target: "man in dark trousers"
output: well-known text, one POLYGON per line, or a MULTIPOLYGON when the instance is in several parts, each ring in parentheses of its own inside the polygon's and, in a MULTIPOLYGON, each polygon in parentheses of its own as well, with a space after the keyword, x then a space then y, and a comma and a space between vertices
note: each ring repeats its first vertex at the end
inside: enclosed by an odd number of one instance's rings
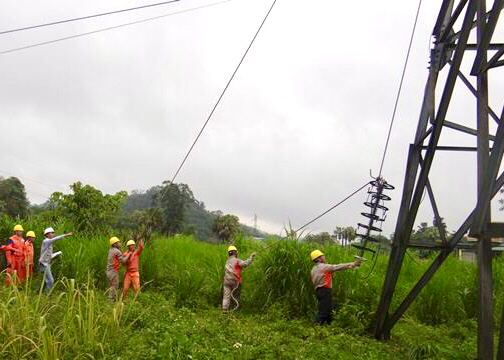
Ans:
POLYGON ((318 316, 316 322, 319 324, 331 324, 332 320, 332 312, 333 308, 332 301, 332 273, 334 272, 357 268, 362 263, 359 259, 354 262, 334 265, 330 264, 326 264, 326 260, 324 254, 319 250, 315 250, 310 253, 311 260, 315 263, 311 271, 311 279, 315 289, 318 302, 318 316))

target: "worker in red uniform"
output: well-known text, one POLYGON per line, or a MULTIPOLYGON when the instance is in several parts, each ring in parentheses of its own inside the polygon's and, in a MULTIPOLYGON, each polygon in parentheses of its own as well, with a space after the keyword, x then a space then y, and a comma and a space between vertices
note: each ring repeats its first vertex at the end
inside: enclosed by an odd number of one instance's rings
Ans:
POLYGON ((109 240, 110 247, 109 250, 107 262, 106 275, 109 282, 108 296, 111 301, 115 301, 117 298, 117 291, 119 287, 119 276, 120 264, 126 264, 127 260, 129 259, 129 255, 125 255, 121 252, 120 247, 120 240, 116 237, 111 237, 109 240))
POLYGON ((333 307, 332 302, 332 273, 334 272, 357 268, 361 265, 361 261, 359 258, 354 262, 334 265, 326 263, 325 255, 319 250, 315 250, 310 253, 311 260, 315 263, 311 271, 311 279, 315 289, 318 302, 318 315, 316 322, 320 324, 331 324, 333 307))
POLYGON ((24 264, 24 241, 23 236, 24 230, 21 225, 17 224, 13 228, 14 233, 7 242, 7 246, 10 248, 5 252, 7 263, 7 270, 6 285, 17 284, 25 280, 26 272, 24 264))
MULTIPOLYGON (((13 247, 11 243, 10 245, 6 245, 0 246, 0 251, 7 253, 5 255, 10 257, 13 252, 17 252, 21 253, 21 251, 20 250, 13 247)), ((9 265, 6 270, 7 274, 6 280, 5 282, 7 286, 9 286, 11 282, 11 276, 9 273, 10 270, 9 265)), ((7 266, 9 263, 10 262, 7 262, 7 266)))
POLYGON ((126 298, 129 290, 130 286, 132 286, 136 296, 140 290, 140 284, 139 263, 140 257, 144 248, 144 244, 142 240, 139 243, 138 250, 135 245, 136 245, 134 240, 129 240, 126 245, 128 249, 123 255, 128 258, 128 259, 125 265, 126 266, 126 270, 124 278, 123 291, 123 298, 126 298))
POLYGON ((34 266, 34 248, 33 243, 35 239, 36 235, 35 235, 34 231, 28 231, 26 234, 26 239, 24 245, 24 261, 26 273, 26 278, 30 278, 33 274, 34 266))
POLYGON ((228 254, 228 259, 225 266, 225 271, 223 285, 223 297, 222 308, 225 312, 229 310, 231 298, 235 303, 235 309, 239 308, 239 301, 241 292, 242 274, 241 276, 242 269, 249 266, 253 261, 256 253, 252 253, 250 257, 246 260, 242 260, 238 258, 238 249, 232 245, 227 248, 228 254))

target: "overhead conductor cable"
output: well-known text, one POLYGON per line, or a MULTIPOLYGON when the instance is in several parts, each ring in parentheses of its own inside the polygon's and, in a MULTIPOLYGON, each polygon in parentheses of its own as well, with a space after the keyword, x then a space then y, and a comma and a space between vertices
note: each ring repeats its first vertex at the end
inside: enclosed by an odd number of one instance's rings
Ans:
POLYGON ((148 22, 176 15, 198 10, 222 4, 233 0, 225 0, 223 1, 217 2, 192 8, 190 8, 152 17, 142 19, 126 23, 120 24, 82 33, 67 36, 51 40, 36 43, 23 46, 0 51, 0 55, 8 54, 25 50, 32 48, 43 46, 55 43, 73 39, 91 35, 125 27, 148 22))
POLYGON ((260 32, 268 18, 274 7, 277 1, 278 0, 274 0, 271 5, 260 25, 247 48, 227 83, 213 107, 202 127, 198 133, 196 137, 173 176, 171 182, 173 183, 176 179, 180 171, 186 162, 189 156, 202 134, 217 108, 238 71, 250 50, 260 32))
POLYGON ((30 30, 39 28, 52 26, 66 23, 84 20, 115 14, 133 11, 148 8, 165 5, 181 1, 179 0, 170 0, 166 1, 157 3, 149 4, 128 8, 100 13, 84 16, 56 21, 35 25, 18 28, 0 31, 0 35, 30 30))

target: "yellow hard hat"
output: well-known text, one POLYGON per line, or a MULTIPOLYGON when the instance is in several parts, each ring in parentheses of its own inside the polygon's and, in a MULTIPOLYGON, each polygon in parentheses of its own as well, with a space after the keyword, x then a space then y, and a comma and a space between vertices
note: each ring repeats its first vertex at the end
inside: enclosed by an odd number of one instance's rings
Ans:
POLYGON ((120 240, 116 237, 111 237, 109 241, 109 243, 111 246, 116 243, 120 242, 120 240))
POLYGON ((238 251, 238 249, 233 245, 232 245, 228 247, 227 251, 229 252, 234 251, 238 251))
POLYGON ((21 226, 23 225, 18 224, 14 226, 13 231, 24 231, 23 227, 21 226))
POLYGON ((133 245, 135 245, 135 241, 133 240, 128 240, 126 245, 128 246, 133 245))
POLYGON ((32 237, 30 238, 35 238, 36 236, 34 232, 35 231, 29 231, 26 233, 26 236, 27 238, 32 237))
POLYGON ((311 260, 313 261, 320 257, 320 256, 324 256, 324 252, 323 254, 320 250, 315 250, 310 253, 311 260))

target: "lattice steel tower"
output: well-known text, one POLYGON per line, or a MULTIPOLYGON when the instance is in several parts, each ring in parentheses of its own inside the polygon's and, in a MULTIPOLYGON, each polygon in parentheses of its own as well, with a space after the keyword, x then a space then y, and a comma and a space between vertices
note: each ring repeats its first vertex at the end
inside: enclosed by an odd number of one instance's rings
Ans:
MULTIPOLYGON (((464 236, 468 233, 479 240, 476 245, 478 261, 478 359, 492 359, 494 355, 493 333, 492 274, 492 237, 504 237, 504 224, 492 222, 490 202, 504 184, 504 173, 499 173, 504 150, 504 108, 499 116, 489 107, 489 74, 503 75, 504 69, 495 69, 504 65, 504 44, 497 41, 498 30, 504 29, 504 19, 498 19, 504 5, 504 0, 443 0, 433 32, 434 44, 431 54, 431 61, 419 120, 414 141, 410 146, 402 196, 389 263, 377 313, 375 336, 380 339, 389 338, 391 330, 464 236), (442 223, 433 189, 429 180, 429 174, 437 151, 475 151, 477 155, 476 167, 466 169, 477 172, 477 199, 473 209, 451 238, 447 237, 442 223), (439 253, 428 269, 395 310, 391 311, 391 304, 407 248, 413 246, 410 238, 424 191, 427 191, 441 239, 441 244, 432 244, 431 248, 439 253), (446 119, 455 87, 462 86, 475 96, 474 126, 465 126, 446 119), (476 137, 476 147, 439 145, 445 127, 476 137), (471 69, 465 72, 462 66, 462 60, 471 62, 471 69), (491 134, 490 121, 496 122, 496 132, 491 134), (436 101, 436 93, 441 95, 436 101)), ((504 359, 504 331, 501 331, 498 349, 498 359, 504 359)), ((457 184, 447 173, 443 180, 457 184)), ((504 328, 504 320, 500 328, 504 328)))

